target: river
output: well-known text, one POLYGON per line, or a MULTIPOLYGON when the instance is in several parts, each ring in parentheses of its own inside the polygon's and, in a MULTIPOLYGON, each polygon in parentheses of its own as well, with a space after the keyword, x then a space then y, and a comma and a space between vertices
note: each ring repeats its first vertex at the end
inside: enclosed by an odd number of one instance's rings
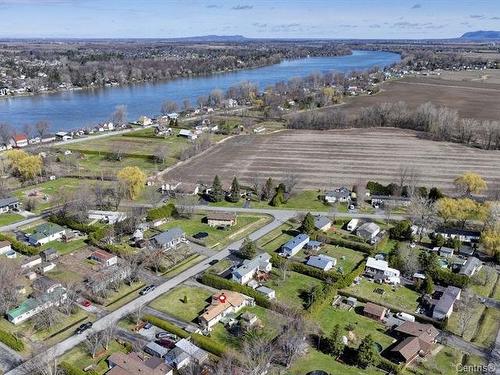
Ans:
POLYGON ((7 123, 18 129, 22 129, 25 124, 33 124, 41 120, 49 121, 52 130, 67 130, 90 126, 109 119, 116 106, 123 104, 127 106, 128 120, 135 120, 142 114, 153 116, 160 112, 161 103, 167 100, 174 100, 180 103, 187 97, 194 106, 199 96, 207 95, 215 88, 224 90, 241 82, 248 81, 255 83, 261 89, 280 81, 286 81, 295 77, 303 77, 315 72, 326 72, 331 71, 347 73, 356 70, 363 70, 376 66, 383 67, 399 61, 400 55, 393 53, 377 51, 363 51, 355 50, 352 55, 332 57, 315 57, 283 61, 277 64, 260 68, 189 78, 185 78, 162 82, 96 89, 80 90, 21 97, 4 98, 0 100, 0 123, 7 123))

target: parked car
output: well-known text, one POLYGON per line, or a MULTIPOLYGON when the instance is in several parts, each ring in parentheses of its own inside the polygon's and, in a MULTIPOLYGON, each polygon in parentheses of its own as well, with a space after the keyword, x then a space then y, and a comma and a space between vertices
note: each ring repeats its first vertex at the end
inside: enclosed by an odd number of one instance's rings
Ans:
POLYGON ((164 332, 159 332, 154 336, 158 339, 170 339, 174 341, 178 340, 177 339, 177 336, 173 334, 166 332, 162 331, 164 332))
POLYGON ((143 328, 147 330, 151 328, 152 328, 152 324, 149 322, 147 322, 144 326, 143 328))
POLYGON ((173 349, 175 346, 175 341, 166 338, 162 338, 155 341, 155 343, 165 348, 169 349, 173 349))
POLYGON ((400 312, 396 314, 396 317, 402 320, 411 322, 415 322, 415 318, 414 316, 403 312, 400 312))
POLYGON ((76 329, 75 333, 77 334, 81 334, 92 327, 92 322, 87 322, 82 324, 76 329))
POLYGON ((218 263, 220 261, 216 259, 213 260, 212 259, 209 263, 209 265, 214 265, 218 263))
POLYGON ((91 302, 87 300, 85 300, 80 304, 83 306, 87 308, 91 306, 92 306, 91 302))
POLYGON ((139 293, 141 295, 145 295, 149 293, 155 289, 157 287, 154 285, 150 285, 142 289, 139 293))

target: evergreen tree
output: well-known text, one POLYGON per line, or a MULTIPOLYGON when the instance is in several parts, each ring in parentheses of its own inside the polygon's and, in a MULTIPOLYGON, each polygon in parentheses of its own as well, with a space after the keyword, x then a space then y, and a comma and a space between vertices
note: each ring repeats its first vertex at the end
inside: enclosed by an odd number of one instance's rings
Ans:
POLYGON ((218 176, 219 175, 216 175, 213 182, 212 187, 210 194, 211 200, 214 202, 219 202, 223 201, 224 197, 224 192, 222 188, 222 185, 218 176))
POLYGON ((272 206, 277 207, 284 203, 285 203, 285 193, 286 189, 284 184, 282 183, 280 183, 276 189, 276 192, 272 199, 270 203, 272 206))
POLYGON ((230 194, 228 198, 230 202, 236 203, 237 202, 240 200, 240 186, 238 181, 236 177, 234 177, 232 182, 230 190, 230 194))
POLYGON ((436 201, 444 197, 444 195, 438 188, 434 187, 430 189, 428 197, 431 200, 435 202, 436 201))
POLYGON ((378 354, 374 346, 374 342, 371 335, 367 335, 362 341, 357 351, 356 359, 356 363, 359 367, 364 368, 368 367, 370 365, 376 365, 377 363, 378 354))
POLYGON ((242 257, 246 259, 251 259, 255 257, 257 252, 257 247, 254 241, 250 240, 247 236, 243 242, 239 250, 242 257))
POLYGON ((312 213, 307 213, 304 218, 302 222, 301 228, 303 232, 310 234, 314 233, 316 229, 315 226, 315 222, 314 217, 310 214, 312 213))
POLYGON ((422 291, 426 293, 427 294, 432 294, 434 290, 434 284, 432 279, 430 275, 427 274, 426 277, 422 283, 422 291))
POLYGON ((330 337, 328 340, 328 348, 330 355, 331 355, 336 358, 340 356, 343 353, 345 346, 343 341, 342 338, 340 326, 341 325, 337 324, 334 327, 330 337))
POLYGON ((262 199, 267 201, 271 199, 274 186, 274 182, 273 182, 272 178, 268 178, 265 184, 262 188, 261 200, 262 199))

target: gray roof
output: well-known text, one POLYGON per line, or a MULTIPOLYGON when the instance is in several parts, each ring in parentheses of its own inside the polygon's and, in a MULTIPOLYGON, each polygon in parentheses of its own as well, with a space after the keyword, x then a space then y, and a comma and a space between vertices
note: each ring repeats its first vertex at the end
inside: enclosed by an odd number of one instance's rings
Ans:
POLYGON ((261 293, 265 294, 269 294, 275 292, 274 290, 265 286, 261 286, 255 289, 261 293))
POLYGON ((161 357, 165 356, 168 352, 169 350, 160 345, 155 343, 156 342, 150 342, 146 345, 145 345, 144 349, 148 349, 154 352, 159 354, 161 357))
POLYGON ((441 247, 440 250, 440 252, 451 254, 455 253, 454 252, 454 249, 447 247, 441 247))
POLYGON ((302 242, 309 239, 309 236, 306 234, 301 233, 283 245, 283 248, 286 249, 293 249, 299 245, 302 242))
POLYGON ((378 231, 380 231, 380 227, 376 224, 372 222, 368 222, 363 224, 357 229, 358 233, 368 233, 372 235, 378 231))
POLYGON ((0 207, 3 207, 8 206, 12 204, 18 203, 19 201, 17 198, 13 197, 9 197, 7 198, 1 198, 0 201, 0 207))
POLYGON ((350 190, 345 187, 341 187, 334 190, 326 192, 325 195, 326 196, 332 196, 336 198, 337 199, 350 197, 351 192, 350 191, 350 190))
POLYGON ((320 254, 322 255, 315 256, 311 256, 307 262, 307 265, 311 266, 316 268, 323 269, 328 265, 328 263, 332 262, 332 267, 336 260, 336 259, 329 256, 324 255, 320 254))
POLYGON ((461 268, 459 272, 461 274, 469 276, 472 276, 473 274, 476 270, 482 263, 478 258, 474 257, 469 257, 465 263, 461 268))
POLYGON ((446 314, 453 305, 457 299, 461 291, 461 289, 454 286, 449 286, 445 289, 444 293, 434 307, 434 311, 439 313, 446 314))
POLYGON ((168 230, 153 237, 153 240, 159 244, 160 245, 165 245, 171 242, 172 241, 184 236, 184 231, 180 228, 176 227, 168 230))
POLYGON ((53 248, 48 248, 44 250, 41 253, 41 254, 48 255, 56 254, 57 252, 57 250, 53 248))
POLYGON ((316 215, 318 216, 314 216, 314 222, 315 228, 319 229, 331 223, 331 222, 330 218, 320 215, 316 215))
POLYGON ((232 272, 237 276, 242 277, 247 274, 253 272, 257 269, 264 263, 264 264, 269 262, 271 258, 271 256, 267 253, 262 253, 257 255, 257 256, 250 260, 245 260, 242 265, 232 272))

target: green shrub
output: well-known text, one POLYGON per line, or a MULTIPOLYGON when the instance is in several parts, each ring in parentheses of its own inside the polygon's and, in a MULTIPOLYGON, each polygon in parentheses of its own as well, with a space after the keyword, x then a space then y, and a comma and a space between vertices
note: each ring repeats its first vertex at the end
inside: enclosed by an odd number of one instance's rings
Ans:
POLYGON ((148 211, 147 216, 147 220, 150 221, 171 217, 177 215, 177 211, 175 206, 172 202, 167 204, 160 207, 154 208, 148 211))
POLYGON ((341 238, 335 238, 329 237, 323 234, 318 234, 318 240, 325 242, 332 245, 336 245, 347 248, 363 252, 367 254, 371 254, 375 251, 374 247, 370 245, 363 242, 354 241, 341 238))
POLYGON ((380 357, 377 364, 377 367, 389 373, 396 374, 400 374, 402 370, 402 366, 398 365, 383 357, 380 357))
POLYGON ((431 274, 433 280, 439 284, 452 285, 463 289, 469 284, 470 278, 466 275, 457 274, 445 269, 435 269, 431 274))
POLYGON ((0 342, 1 342, 16 351, 23 351, 24 349, 24 344, 20 339, 8 332, 1 330, 0 331, 0 342))
POLYGON ((152 324, 169 332, 178 336, 178 337, 185 338, 189 336, 189 333, 184 330, 181 328, 170 322, 156 317, 152 315, 145 315, 143 319, 148 321, 152 324))

